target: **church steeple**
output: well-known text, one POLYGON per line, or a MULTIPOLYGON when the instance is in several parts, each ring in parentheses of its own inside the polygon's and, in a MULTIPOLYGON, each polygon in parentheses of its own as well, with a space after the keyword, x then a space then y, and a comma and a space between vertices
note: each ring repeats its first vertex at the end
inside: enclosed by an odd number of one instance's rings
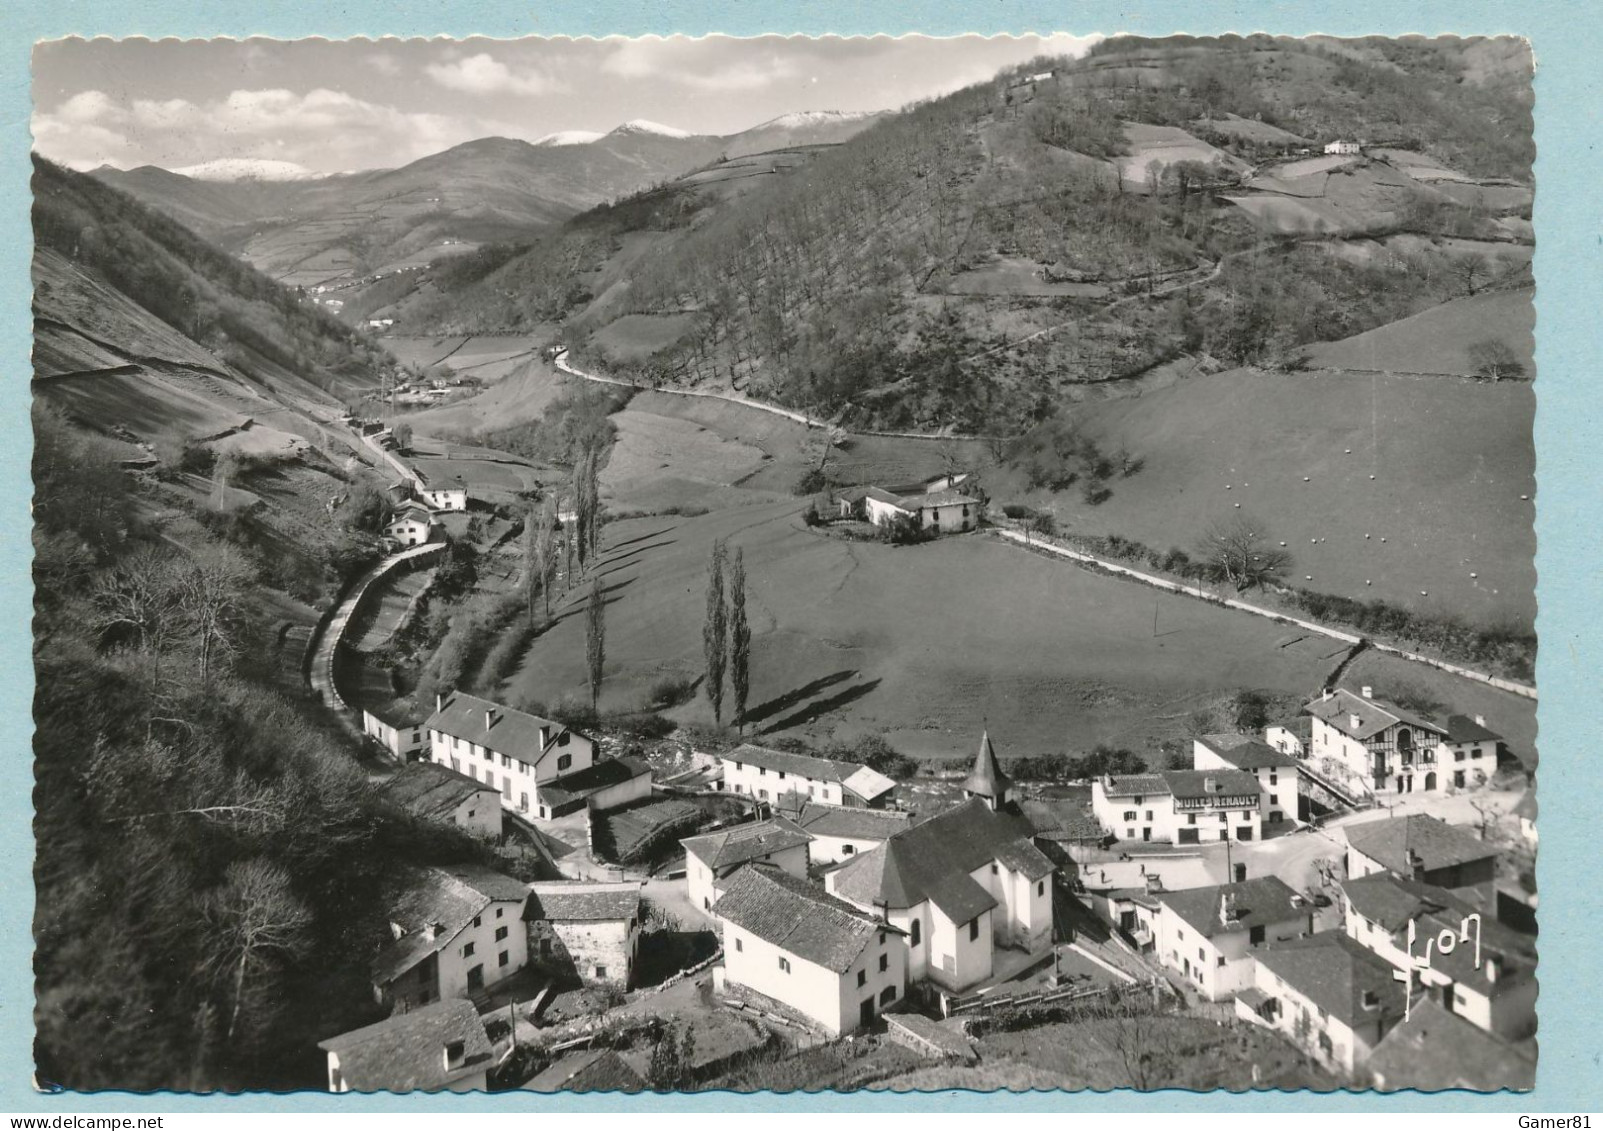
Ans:
POLYGON ((972 770, 961 786, 966 797, 981 797, 993 811, 1006 806, 1011 799, 1011 781, 1001 769, 987 731, 983 734, 972 770))

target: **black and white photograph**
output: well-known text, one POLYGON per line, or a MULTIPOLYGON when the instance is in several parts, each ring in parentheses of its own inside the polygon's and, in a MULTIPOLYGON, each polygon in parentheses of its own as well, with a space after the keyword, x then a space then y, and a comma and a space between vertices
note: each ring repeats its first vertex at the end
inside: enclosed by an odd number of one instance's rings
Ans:
POLYGON ((44 1091, 393 1093, 1530 1091, 1538 1072, 1534 56, 1522 37, 1042 36, 221 39, 57 38, 32 49, 34 1086, 44 1091))

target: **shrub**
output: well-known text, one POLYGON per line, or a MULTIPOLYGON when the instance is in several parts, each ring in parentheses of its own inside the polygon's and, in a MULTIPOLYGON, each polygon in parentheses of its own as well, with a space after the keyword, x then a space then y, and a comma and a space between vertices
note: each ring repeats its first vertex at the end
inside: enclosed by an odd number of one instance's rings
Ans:
POLYGON ((795 481, 792 487, 792 494, 799 496, 816 494, 828 488, 829 481, 823 469, 814 467, 807 470, 795 481))
POLYGON ((655 711, 670 709, 686 702, 693 696, 696 684, 695 679, 679 676, 666 676, 654 681, 647 693, 646 701, 649 709, 655 711))
POLYGON ((1015 520, 1024 520, 1034 517, 1035 513, 1033 509, 1027 506, 1019 504, 1007 504, 1002 507, 1004 517, 1015 520))

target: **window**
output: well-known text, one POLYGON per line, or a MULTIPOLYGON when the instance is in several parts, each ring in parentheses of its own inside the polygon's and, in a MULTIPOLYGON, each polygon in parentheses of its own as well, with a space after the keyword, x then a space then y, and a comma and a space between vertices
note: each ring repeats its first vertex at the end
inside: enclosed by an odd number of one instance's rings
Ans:
POLYGON ((607 979, 607 967, 603 965, 596 965, 594 969, 594 977, 597 979, 607 979))
POLYGON ((1044 896, 1044 880, 1040 880, 1037 885, 1037 896, 1044 896))
POLYGON ((1226 960, 1222 955, 1217 958, 1216 963, 1217 967, 1221 968, 1225 966, 1226 960))
POLYGON ((1137 811, 1125 811, 1122 818, 1126 821, 1133 821, 1137 819, 1138 815, 1137 811))
POLYGON ((921 942, 921 925, 919 919, 915 918, 911 920, 909 931, 909 942, 910 946, 918 946, 921 942))
POLYGON ((842 855, 852 855, 855 851, 854 846, 850 844, 843 844, 842 851, 842 855))
POLYGON ((475 916, 472 922, 472 924, 475 928, 481 926, 481 916, 475 916))
POLYGON ((1362 994, 1362 1007, 1367 1010, 1377 1009, 1379 1006, 1379 998, 1377 992, 1373 990, 1364 990, 1362 994))
POLYGON ((1271 805, 1278 805, 1278 794, 1271 794, 1269 799, 1271 805))
POLYGON ((993 875, 997 875, 999 870, 998 865, 994 860, 990 865, 990 873, 993 875))
POLYGON ((765 767, 759 767, 759 776, 766 776, 766 772, 767 772, 765 767))
POLYGON ((1227 814, 1223 812, 1218 814, 1219 820, 1222 824, 1227 822, 1227 814))
POLYGON ((1188 815, 1188 825, 1195 825, 1197 822, 1197 815, 1194 813, 1188 815))
POLYGON ((475 949, 475 944, 472 942, 467 942, 462 949, 462 955, 464 958, 473 956, 475 949))
POLYGON ((779 969, 783 972, 788 973, 791 971, 791 965, 788 959, 784 957, 779 957, 778 962, 779 969))
POLYGON ((498 957, 498 966, 503 968, 509 965, 509 952, 505 951, 500 951, 498 957))
POLYGON ((520 795, 519 807, 520 811, 527 812, 529 807, 529 800, 527 792, 522 792, 520 795))
POLYGON ((465 1042, 459 1041, 455 1041, 445 1044, 445 1054, 448 1064, 454 1066, 459 1065, 463 1062, 465 1055, 465 1042))
POLYGON ((857 985, 860 987, 866 985, 866 970, 859 970, 857 973, 857 985))
POLYGON ((757 793, 760 799, 767 800, 768 798, 768 793, 766 789, 761 789, 757 791, 757 793))
POLYGON ((507 927, 503 926, 496 929, 494 937, 494 941, 502 941, 506 939, 509 932, 507 927))
POLYGON ((1482 748, 1476 747, 1471 752, 1471 758, 1480 758, 1483 754, 1482 748))
POLYGON ((743 940, 738 937, 736 937, 734 941, 735 950, 738 952, 743 952, 743 940))
POLYGON ((1138 806, 1142 805, 1144 799, 1142 795, 1138 795, 1133 798, 1133 803, 1138 806))
POLYGON ((1126 839, 1133 839, 1135 835, 1134 828, 1127 828, 1126 833, 1126 839))
POLYGON ((1249 945, 1257 945, 1265 942, 1265 926, 1254 926, 1249 929, 1249 945))
POLYGON ((786 772, 782 771, 778 771, 778 777, 781 781, 786 779, 786 772))
POLYGON ((1462 788, 1465 784, 1465 772, 1461 770, 1454 771, 1454 786, 1462 788))
POLYGON ((1456 750, 1454 754, 1455 761, 1460 762, 1464 761, 1466 757, 1464 750, 1456 750))
POLYGON ((1271 770, 1268 778, 1269 784, 1274 785, 1278 782, 1277 772, 1275 770, 1271 770))
POLYGON ((976 941, 979 937, 979 918, 970 921, 969 928, 969 935, 970 941, 976 941))
POLYGON ((568 754, 559 755, 557 762, 557 769, 559 773, 568 769, 572 763, 572 755, 568 754))
POLYGON ((878 967, 879 971, 883 973, 888 971, 888 954, 882 954, 879 956, 878 967))
POLYGON ((1198 947, 1198 954, 1199 962, 1205 962, 1206 958, 1204 947, 1198 947))
POLYGON ((888 986, 881 992, 879 1000, 882 1006, 889 1004, 895 1000, 897 991, 895 986, 888 986))

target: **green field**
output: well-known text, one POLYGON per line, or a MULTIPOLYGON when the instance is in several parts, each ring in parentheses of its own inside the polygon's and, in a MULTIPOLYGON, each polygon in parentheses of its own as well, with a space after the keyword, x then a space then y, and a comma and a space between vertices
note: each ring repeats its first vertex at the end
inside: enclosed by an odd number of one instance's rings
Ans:
MULTIPOLYGON (((1121 534, 1162 550, 1177 546, 1190 552, 1211 524, 1242 512, 1263 520, 1270 539, 1286 542, 1294 558, 1290 578, 1300 587, 1363 599, 1382 598, 1425 612, 1456 615, 1480 624, 1511 621, 1528 628, 1535 617, 1533 389, 1529 383, 1479 384, 1456 379, 1329 371, 1292 374, 1234 370, 1195 378, 1136 397, 1081 406, 1076 418, 1110 452, 1122 445, 1146 462, 1139 474, 1112 482, 1113 496, 1099 507, 1086 506, 1077 492, 1049 495, 1021 491, 1022 497, 1053 508, 1063 529, 1082 534, 1121 534)), ((1348 362, 1393 357, 1350 349, 1348 362)))
MULTIPOLYGON (((802 528, 796 500, 721 510, 702 517, 639 519, 609 525, 600 573, 607 591, 607 662, 602 709, 634 708, 658 677, 700 675, 706 564, 713 539, 722 538, 746 553, 753 641, 751 716, 757 732, 848 736, 884 730, 907 753, 935 757, 967 752, 986 725, 1004 754, 1089 748, 1103 740, 1132 745, 1179 734, 1189 711, 1241 686, 1301 695, 1317 687, 1341 646, 1190 599, 1092 574, 985 537, 967 536, 909 549, 840 541, 802 528)), ((508 690, 508 700, 551 702, 587 694, 581 596, 533 646, 508 690)), ((681 721, 710 722, 707 700, 702 697, 672 712, 681 721)))

